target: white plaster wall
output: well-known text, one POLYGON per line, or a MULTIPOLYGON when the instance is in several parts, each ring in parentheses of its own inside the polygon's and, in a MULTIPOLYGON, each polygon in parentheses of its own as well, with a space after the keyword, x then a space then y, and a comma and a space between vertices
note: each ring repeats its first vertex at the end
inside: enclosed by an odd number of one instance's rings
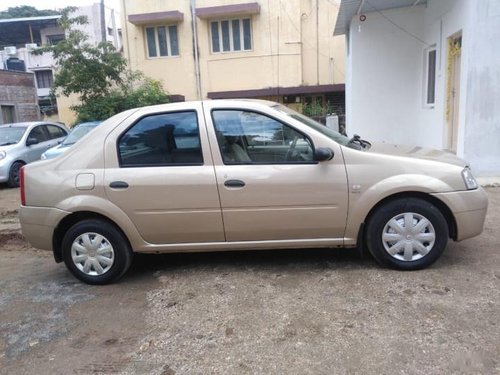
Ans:
MULTIPOLYGON (((347 99, 348 111, 347 133, 351 135, 356 133, 368 140, 407 144, 414 144, 419 135, 418 126, 419 107, 415 103, 421 103, 421 85, 422 43, 403 32, 377 13, 366 13, 366 20, 362 23, 356 15, 351 24, 349 42, 347 99)), ((383 12, 395 22, 421 38, 425 7, 418 6, 413 8, 404 8, 383 12)), ((437 142, 432 136, 419 143, 428 146, 433 145, 437 142)))
MULTIPOLYGON (((101 40, 101 22, 100 3, 95 3, 92 5, 79 7, 74 14, 76 16, 86 16, 88 19, 88 24, 78 26, 78 28, 86 33, 89 37, 88 42, 93 45, 98 44, 101 40)), ((119 50, 122 46, 121 39, 118 35, 118 29, 120 28, 121 20, 120 14, 118 10, 114 10, 115 24, 115 28, 113 31, 117 36, 116 45, 115 40, 113 35, 108 35, 107 28, 113 29, 112 14, 112 9, 106 6, 105 9, 105 17, 104 22, 106 30, 106 40, 111 43, 119 50)))
POLYGON ((468 47, 467 64, 468 69, 465 113, 464 156, 470 161, 476 175, 485 176, 500 176, 500 25, 500 2, 496 0, 471 1, 470 43, 468 47))
POLYGON ((468 31, 468 6, 471 2, 467 0, 429 0, 424 13, 424 23, 422 24, 423 40, 428 44, 436 46, 437 54, 436 81, 435 106, 431 107, 424 106, 424 94, 426 89, 425 78, 425 65, 424 60, 426 46, 421 45, 421 66, 419 72, 421 78, 419 90, 421 94, 420 101, 417 105, 419 132, 416 139, 417 143, 443 149, 448 148, 448 127, 446 119, 447 83, 447 39, 461 30, 462 34, 461 83, 461 91, 459 109, 459 119, 457 149, 457 155, 463 157, 463 137, 465 125, 465 116, 467 63, 468 45, 471 43, 468 31), (429 139, 429 134, 434 135, 429 139))
POLYGON ((356 15, 352 21, 349 36, 346 95, 347 113, 347 131, 349 135, 356 133, 369 140, 418 145, 443 149, 448 147, 448 126, 446 118, 447 54, 447 39, 461 30, 462 37, 461 74, 457 154, 469 161, 477 176, 500 176, 500 26, 500 0, 428 0, 427 4, 418 7, 387 10, 383 13, 393 21, 421 39, 421 42, 405 33, 377 13, 366 13, 367 20, 361 23, 356 15), (437 52, 436 91, 435 106, 429 107, 424 104, 425 82, 425 49, 435 44, 437 52))

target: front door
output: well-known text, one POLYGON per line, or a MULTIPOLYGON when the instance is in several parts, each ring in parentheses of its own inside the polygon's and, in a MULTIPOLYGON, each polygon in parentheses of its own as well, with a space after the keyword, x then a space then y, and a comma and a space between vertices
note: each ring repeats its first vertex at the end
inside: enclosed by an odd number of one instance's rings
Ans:
POLYGON ((319 163, 313 160, 314 143, 311 137, 282 121, 264 114, 243 109, 210 109, 210 103, 204 103, 208 127, 213 126, 217 147, 213 147, 215 167, 227 241, 303 240, 308 239, 335 239, 341 244, 346 224, 347 206, 347 188, 346 173, 339 146, 333 160, 319 163))
POLYGON ((462 38, 461 33, 453 36, 448 39, 448 71, 447 104, 447 116, 448 130, 447 145, 448 149, 456 153, 457 149, 459 122, 460 83, 461 50, 462 38))
POLYGON ((197 243, 206 242, 224 242, 224 235, 221 212, 214 171, 205 131, 200 132, 198 111, 193 108, 179 111, 153 114, 138 119, 128 128, 118 127, 106 143, 105 189, 108 198, 125 212, 134 223, 144 240, 153 244, 197 243))

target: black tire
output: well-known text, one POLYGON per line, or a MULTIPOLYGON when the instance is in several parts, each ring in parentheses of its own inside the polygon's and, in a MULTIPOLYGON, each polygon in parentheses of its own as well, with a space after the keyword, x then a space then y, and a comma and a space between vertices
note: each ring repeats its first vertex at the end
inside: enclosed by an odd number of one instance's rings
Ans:
POLYGON ((435 262, 441 255, 446 247, 449 236, 448 226, 445 218, 438 208, 428 201, 418 198, 400 198, 388 202, 377 208, 368 220, 365 234, 367 247, 377 262, 384 266, 402 270, 416 270, 426 268, 435 262), (398 224, 404 224, 398 227, 406 231, 406 224, 405 213, 411 214, 411 226, 417 226, 420 222, 425 226, 422 232, 408 234, 404 232, 398 233, 392 228, 398 226, 390 223, 392 219, 396 217, 398 224), (388 238, 396 235, 402 239, 382 240, 385 232, 388 238), (408 254, 414 255, 406 257, 405 248, 406 244, 413 244, 408 246, 408 254), (421 238, 431 238, 434 231, 434 240, 422 240, 421 238), (422 217, 430 222, 431 226, 427 225, 422 217), (424 255, 418 249, 429 251, 424 255), (403 246, 402 253, 398 251, 403 246), (395 254, 391 256, 390 249, 395 254))
POLYGON ((20 186, 20 170, 23 165, 24 167, 24 163, 19 161, 15 161, 12 165, 9 171, 9 175, 8 186, 12 188, 15 188, 20 186))
MULTIPOLYGON (((97 285, 102 285, 111 283, 121 278, 127 271, 132 263, 133 255, 129 242, 120 231, 112 224, 104 220, 96 219, 86 219, 75 224, 65 233, 62 243, 62 251, 63 259, 69 271, 78 279, 88 284, 97 285), (101 244, 108 244, 112 246, 113 260, 112 265, 102 274, 91 275, 81 270, 73 260, 72 253, 72 247, 74 242, 86 234, 97 234, 105 237, 101 244)), ((93 264, 89 272, 97 272, 93 264)), ((100 254, 93 254, 92 256, 96 257, 100 254)), ((110 253, 106 252, 110 258, 110 253)))

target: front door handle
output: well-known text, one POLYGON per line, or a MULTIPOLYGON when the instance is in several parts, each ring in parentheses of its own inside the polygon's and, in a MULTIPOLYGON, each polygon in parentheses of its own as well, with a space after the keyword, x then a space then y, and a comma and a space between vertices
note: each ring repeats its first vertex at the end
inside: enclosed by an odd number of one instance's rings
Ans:
POLYGON ((227 187, 243 187, 245 186, 245 182, 241 180, 228 180, 224 182, 224 185, 227 187))
POLYGON ((125 189, 129 187, 128 183, 123 181, 112 181, 109 186, 112 188, 119 189, 125 189))

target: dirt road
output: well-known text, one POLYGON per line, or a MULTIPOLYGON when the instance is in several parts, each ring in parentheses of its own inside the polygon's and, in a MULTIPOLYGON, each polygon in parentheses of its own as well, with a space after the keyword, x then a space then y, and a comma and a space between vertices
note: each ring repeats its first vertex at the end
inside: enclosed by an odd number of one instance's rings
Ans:
POLYGON ((415 272, 398 272, 380 268, 369 258, 362 259, 349 250, 315 250, 138 256, 131 271, 119 284, 101 287, 91 287, 76 281, 61 264, 55 264, 50 253, 34 250, 19 236, 17 219, 18 191, 0 188, 0 374, 333 374, 356 373, 373 374, 500 373, 500 231, 500 188, 488 189, 490 205, 485 231, 480 237, 459 243, 451 242, 443 256, 431 269, 415 272))

